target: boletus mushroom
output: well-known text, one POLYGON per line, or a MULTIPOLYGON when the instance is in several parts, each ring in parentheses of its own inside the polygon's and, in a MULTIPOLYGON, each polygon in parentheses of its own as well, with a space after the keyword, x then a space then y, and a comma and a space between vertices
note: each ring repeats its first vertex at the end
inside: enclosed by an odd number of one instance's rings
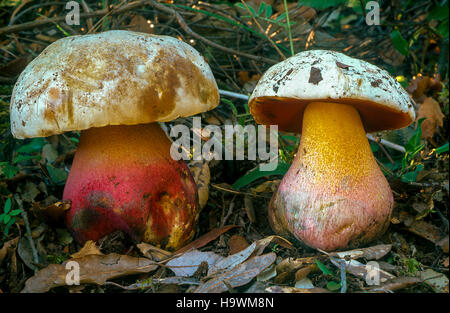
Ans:
POLYGON ((387 181, 377 164, 366 137, 366 132, 397 129, 410 125, 415 118, 412 100, 397 81, 385 71, 371 64, 333 51, 315 50, 302 52, 270 68, 259 81, 249 100, 250 111, 258 123, 278 125, 279 130, 301 133, 301 142, 293 163, 283 178, 269 205, 269 221, 275 232, 293 236, 309 246, 327 251, 359 246, 369 242, 381 235, 388 227, 393 206, 393 196, 387 181))
POLYGON ((11 131, 16 138, 42 137, 72 131, 81 131, 79 145, 64 189, 63 200, 71 201, 71 206, 66 215, 66 223, 77 241, 97 240, 110 233, 120 230, 129 234, 132 239, 151 243, 167 249, 176 250, 192 238, 199 212, 197 201, 197 187, 187 166, 183 160, 174 160, 170 155, 171 140, 156 122, 165 122, 207 111, 217 106, 219 102, 218 88, 209 67, 201 55, 189 45, 174 38, 127 31, 109 31, 103 33, 63 38, 50 45, 28 65, 18 79, 13 91, 11 102, 11 131))

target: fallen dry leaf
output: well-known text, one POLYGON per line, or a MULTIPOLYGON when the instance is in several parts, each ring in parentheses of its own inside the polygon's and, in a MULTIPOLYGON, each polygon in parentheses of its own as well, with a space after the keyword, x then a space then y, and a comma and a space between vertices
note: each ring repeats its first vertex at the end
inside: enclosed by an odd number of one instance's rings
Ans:
POLYGON ((309 278, 304 278, 295 282, 295 288, 306 289, 314 289, 315 287, 312 282, 309 278))
POLYGON ((265 289, 265 291, 269 293, 329 293, 331 292, 326 289, 320 288, 313 288, 307 289, 303 288, 299 288, 284 286, 272 286, 265 289))
POLYGON ((296 258, 289 257, 284 259, 277 265, 277 271, 278 273, 287 272, 292 272, 297 270, 306 264, 314 264, 315 262, 316 257, 296 258))
POLYGON ((311 272, 315 272, 319 269, 317 265, 318 264, 310 264, 297 270, 295 274, 295 280, 298 281, 307 277, 311 272))
POLYGON ((387 292, 392 292, 398 290, 404 289, 415 284, 422 282, 423 281, 419 278, 415 277, 398 277, 385 282, 385 283, 366 289, 367 290, 365 291, 382 293, 387 292))
POLYGON ((419 221, 415 221, 406 229, 409 231, 436 244, 443 238, 444 238, 444 235, 439 228, 431 224, 421 220, 417 220, 419 221))
POLYGON ((132 31, 148 33, 153 33, 153 28, 151 28, 151 24, 147 22, 147 19, 140 15, 134 15, 130 22, 128 26, 128 30, 132 31))
MULTIPOLYGON (((364 264, 355 260, 351 260, 349 261, 341 261, 345 263, 345 267, 347 272, 355 276, 365 279, 369 276, 371 277, 375 276, 379 277, 379 281, 382 283, 395 278, 395 276, 383 270, 376 266, 370 266, 370 264, 364 264)), ((340 267, 340 265, 332 256, 330 259, 335 266, 340 267)))
POLYGON ((247 195, 245 195, 244 198, 244 207, 246 214, 248 218, 251 223, 256 223, 256 216, 254 208, 252 199, 247 195))
POLYGON ((160 261, 170 257, 172 254, 171 252, 164 250, 147 243, 141 242, 143 243, 137 244, 138 248, 144 256, 148 258, 156 261, 160 261))
POLYGON ((420 106, 418 110, 417 119, 418 120, 422 118, 427 118, 423 122, 421 126, 422 130, 422 139, 432 138, 438 127, 443 127, 443 118, 446 116, 442 112, 439 103, 431 97, 427 97, 424 101, 420 106))
POLYGON ((441 247, 444 253, 449 253, 449 237, 448 235, 446 236, 437 242, 436 241, 436 245, 441 247))
POLYGON ((23 57, 18 57, 15 59, 0 67, 0 71, 1 75, 0 76, 7 77, 12 79, 19 75, 25 68, 30 61, 32 60, 32 55, 28 55, 23 57))
POLYGON ((264 193, 271 193, 275 192, 278 188, 279 184, 280 184, 281 180, 275 180, 271 181, 267 181, 259 185, 254 188, 250 188, 250 190, 253 194, 264 193))
POLYGON ((107 280, 128 275, 143 273, 147 273, 157 269, 158 265, 154 262, 145 258, 139 258, 112 253, 107 255, 90 255, 80 258, 68 260, 61 264, 52 264, 41 270, 36 274, 27 280, 25 284, 25 288, 20 292, 25 293, 41 293, 46 292, 55 287, 66 285, 66 276, 73 268, 66 269, 66 264, 71 261, 77 262, 79 266, 80 284, 92 284, 103 285, 107 280))
POLYGON ((231 255, 237 253, 245 249, 249 246, 249 244, 245 238, 239 235, 232 235, 228 241, 229 250, 230 248, 229 255, 231 255))
POLYGON ((77 258, 81 258, 86 256, 89 255, 103 255, 103 253, 101 253, 95 242, 91 240, 90 240, 85 243, 85 244, 79 251, 71 255, 71 256, 73 259, 77 258))
POLYGON ((257 281, 264 282, 269 280, 277 276, 276 267, 274 263, 273 265, 269 267, 258 275, 257 277, 257 281))
POLYGON ((208 262, 208 268, 211 268, 215 264, 223 259, 223 257, 213 252, 203 252, 196 250, 191 250, 186 252, 182 255, 169 261, 165 264, 178 276, 183 277, 190 277, 195 273, 202 262, 208 262))
POLYGON ((224 233, 235 227, 240 227, 236 225, 228 225, 218 228, 214 229, 202 236, 185 246, 176 251, 173 255, 177 255, 185 252, 191 249, 198 249, 204 246, 210 242, 214 240, 224 233))
POLYGON ((209 195, 210 169, 207 162, 198 161, 194 161, 189 164, 191 173, 192 173, 195 182, 197 186, 199 202, 200 209, 204 208, 207 202, 209 195))
POLYGON ((253 257, 245 262, 235 267, 231 270, 208 281, 196 289, 194 293, 219 293, 227 291, 229 287, 233 288, 242 286, 248 283, 259 274, 275 262, 276 254, 272 252, 270 253, 253 257))
POLYGON ((14 249, 17 245, 19 240, 19 236, 15 238, 10 240, 6 242, 0 250, 0 266, 6 257, 9 249, 14 249))
POLYGON ((428 89, 430 85, 430 77, 428 76, 424 76, 420 74, 419 74, 413 78, 410 82, 406 90, 411 94, 416 101, 423 98, 425 93, 428 89))
POLYGON ((294 247, 291 242, 290 242, 286 239, 280 236, 274 235, 261 239, 256 242, 256 244, 255 255, 259 255, 263 253, 264 249, 271 243, 275 243, 285 248, 290 249, 294 249, 294 247))
POLYGON ((342 259, 349 259, 347 258, 354 259, 363 258, 367 260, 377 260, 383 257, 391 251, 392 245, 388 244, 383 244, 370 247, 352 250, 340 252, 329 253, 329 256, 337 256, 342 259))
POLYGON ((430 286, 435 292, 440 293, 449 293, 449 279, 444 274, 440 273, 437 272, 431 269, 428 269, 420 273, 420 276, 423 281, 430 286))
POLYGON ((235 267, 243 262, 249 258, 255 250, 258 242, 254 242, 247 248, 235 254, 229 256, 219 261, 211 267, 209 268, 208 272, 208 276, 211 276, 231 269, 235 267))
POLYGON ((59 201, 46 206, 42 206, 39 202, 33 202, 31 209, 32 213, 39 219, 45 222, 56 223, 60 221, 64 218, 65 213, 70 207, 70 203, 64 202, 59 201))

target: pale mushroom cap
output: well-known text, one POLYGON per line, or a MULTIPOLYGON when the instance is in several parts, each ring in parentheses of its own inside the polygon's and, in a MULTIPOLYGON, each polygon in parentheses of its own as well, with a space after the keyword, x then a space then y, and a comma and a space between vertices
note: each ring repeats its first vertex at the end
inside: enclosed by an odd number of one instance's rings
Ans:
POLYGON ((249 107, 256 121, 261 124, 271 125, 278 125, 279 129, 284 131, 301 132, 303 112, 307 104, 314 101, 347 103, 353 105, 358 109, 367 132, 401 128, 410 125, 415 119, 413 101, 407 93, 395 79, 387 72, 367 62, 347 56, 341 53, 324 50, 312 50, 298 53, 290 58, 269 68, 258 83, 249 100, 249 107))
POLYGON ((10 105, 11 131, 15 138, 40 137, 71 131, 111 125, 130 125, 154 122, 162 122, 193 115, 213 109, 219 104, 218 89, 210 68, 201 55, 189 45, 172 37, 116 30, 97 34, 68 37, 58 40, 49 46, 27 66, 18 79, 13 91, 10 105))

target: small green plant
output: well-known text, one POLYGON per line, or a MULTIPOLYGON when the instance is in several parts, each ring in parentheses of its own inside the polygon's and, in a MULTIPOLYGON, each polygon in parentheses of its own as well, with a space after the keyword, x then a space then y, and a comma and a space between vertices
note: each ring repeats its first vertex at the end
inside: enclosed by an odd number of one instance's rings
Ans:
POLYGON ((414 275, 419 271, 421 270, 420 265, 420 263, 414 258, 403 258, 399 260, 401 261, 400 262, 403 266, 405 275, 414 275))
POLYGON ((48 261, 49 262, 53 264, 62 264, 66 259, 67 261, 68 257, 67 255, 47 255, 46 257, 48 261))
POLYGON ((0 216, 0 225, 2 226, 4 238, 8 237, 9 229, 16 221, 16 216, 20 214, 22 210, 18 209, 12 209, 12 202, 11 198, 8 198, 5 203, 4 205, 3 212, 0 216))
POLYGON ((426 119, 423 118, 418 121, 416 131, 405 146, 406 152, 404 156, 401 161, 401 166, 400 170, 397 175, 405 182, 415 182, 417 177, 418 173, 424 169, 424 165, 415 161, 416 155, 426 146, 421 141, 422 132, 421 127, 422 122, 426 119))
POLYGON ((336 278, 337 280, 337 276, 335 273, 322 263, 316 259, 315 262, 318 267, 322 272, 325 275, 333 279, 333 280, 328 281, 326 286, 328 290, 333 291, 335 291, 341 289, 342 286, 340 282, 335 281, 336 278))

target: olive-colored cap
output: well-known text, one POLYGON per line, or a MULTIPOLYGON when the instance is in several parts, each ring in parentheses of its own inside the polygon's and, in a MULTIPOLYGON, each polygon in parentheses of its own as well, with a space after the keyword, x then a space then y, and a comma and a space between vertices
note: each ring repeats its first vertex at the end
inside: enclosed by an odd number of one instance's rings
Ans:
POLYGON ((29 64, 19 77, 13 91, 10 105, 11 131, 15 138, 40 137, 71 131, 111 125, 130 125, 154 122, 170 121, 179 117, 184 117, 211 110, 219 104, 218 89, 210 68, 201 55, 188 44, 171 37, 116 30, 97 34, 67 37, 54 42, 29 64))
POLYGON ((258 123, 268 125, 278 125, 279 130, 291 132, 301 132, 303 113, 306 106, 313 101, 345 103, 350 104, 358 109, 367 132, 402 128, 407 126, 415 120, 413 101, 407 93, 395 79, 391 77, 389 73, 367 62, 347 56, 341 53, 323 50, 312 50, 298 53, 290 58, 269 68, 258 83, 249 100, 250 111, 258 123))

